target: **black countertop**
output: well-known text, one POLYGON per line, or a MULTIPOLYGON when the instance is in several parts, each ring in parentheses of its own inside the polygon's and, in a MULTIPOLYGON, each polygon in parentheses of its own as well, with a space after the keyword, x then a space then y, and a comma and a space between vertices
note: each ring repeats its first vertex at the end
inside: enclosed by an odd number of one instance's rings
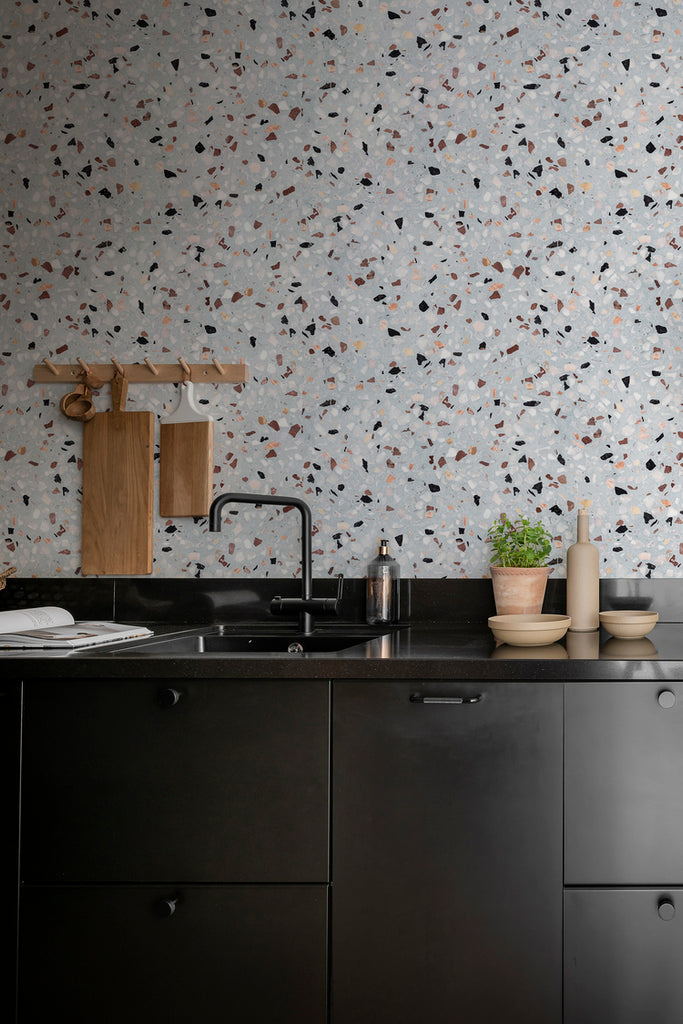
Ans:
MULTIPOLYGON (((494 612, 490 580, 403 580, 402 606, 407 621, 382 638, 335 653, 255 654, 190 653, 157 643, 168 635, 185 636, 203 629, 243 632, 249 629, 297 629, 267 614, 273 593, 297 594, 299 584, 294 580, 250 580, 246 581, 113 579, 11 580, 0 596, 0 608, 57 604, 68 608, 76 619, 104 619, 149 625, 155 633, 153 647, 136 642, 74 652, 0 652, 3 674, 15 678, 226 678, 398 679, 431 680, 683 680, 683 586, 680 580, 601 580, 601 609, 639 608, 659 612, 660 621, 643 640, 617 640, 601 630, 588 634, 568 633, 562 641, 545 647, 520 648, 497 644, 486 623, 494 612)), ((341 621, 363 633, 363 580, 346 582, 341 621)), ((550 580, 544 607, 545 612, 564 612, 564 580, 550 580)), ((338 620, 318 620, 317 634, 333 628, 338 620)), ((335 581, 315 581, 314 592, 325 593, 335 581)))
POLYGON ((335 653, 269 654, 178 653, 170 643, 168 649, 159 640, 192 636, 198 629, 156 625, 154 643, 136 642, 71 652, 53 651, 2 652, 1 658, 5 672, 15 677, 96 678, 300 678, 339 679, 344 678, 446 680, 659 680, 664 681, 683 680, 683 624, 660 622, 646 638, 639 640, 617 640, 601 630, 588 634, 568 634, 562 641, 542 647, 515 647, 497 644, 488 627, 419 625, 401 627, 381 637, 335 653))

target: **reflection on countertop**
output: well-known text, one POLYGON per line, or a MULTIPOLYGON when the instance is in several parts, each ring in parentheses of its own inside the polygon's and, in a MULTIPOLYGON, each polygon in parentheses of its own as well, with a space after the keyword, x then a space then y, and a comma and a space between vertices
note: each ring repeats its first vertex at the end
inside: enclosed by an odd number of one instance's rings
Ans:
POLYGON ((512 645, 503 643, 497 645, 490 655, 493 660, 567 660, 569 656, 566 648, 561 643, 557 642, 552 644, 539 646, 512 645))
POLYGON ((612 637, 607 640, 600 650, 600 658, 616 660, 659 660, 659 653, 650 637, 635 639, 620 639, 612 637))
POLYGON ((428 659, 452 658, 456 660, 485 659, 501 661, 511 660, 555 661, 559 660, 586 661, 618 660, 625 661, 648 660, 664 660, 683 661, 683 623, 659 623, 648 637, 633 639, 620 639, 613 637, 602 628, 592 632, 568 632, 564 638, 552 644, 535 646, 513 645, 497 642, 488 628, 480 629, 475 626, 444 628, 405 627, 384 638, 380 657, 399 659, 417 657, 428 659))
MULTIPOLYGON (((436 661, 450 662, 521 661, 547 662, 558 661, 587 662, 616 661, 674 661, 683 663, 683 623, 659 623, 648 637, 633 639, 620 639, 613 637, 603 629, 589 633, 567 633, 564 638, 551 644, 533 646, 499 643, 485 624, 459 624, 448 628, 438 625, 403 626, 369 641, 359 637, 358 644, 339 650, 319 651, 307 654, 305 658, 344 663, 360 659, 366 662, 386 661, 399 663, 414 660, 432 663, 436 661)), ((178 631, 172 626, 156 626, 153 642, 120 643, 78 650, 28 650, 8 649, 0 651, 0 659, 35 659, 104 660, 142 658, 146 661, 181 656, 171 643, 168 647, 163 641, 195 631, 191 629, 178 631)), ((207 656, 182 650, 182 656, 193 659, 207 656)), ((242 654, 242 658, 259 659, 264 656, 256 652, 242 654)), ((221 656, 218 651, 210 657, 217 660, 221 656)))
MULTIPOLYGON (((4 671, 9 678, 26 679, 34 677, 82 679, 103 678, 175 679, 196 680, 202 679, 293 678, 324 680, 363 679, 383 681, 440 679, 503 682, 510 680, 562 682, 657 680, 683 680, 683 623, 658 623, 650 635, 642 640, 616 640, 604 631, 566 637, 552 644, 536 647, 520 647, 498 644, 485 622, 468 623, 459 621, 456 626, 430 623, 401 626, 378 638, 335 652, 296 654, 254 653, 235 654, 164 651, 164 644, 155 642, 146 653, 143 644, 134 649, 126 645, 75 652, 7 652, 8 658, 2 657, 4 671)), ((155 640, 179 635, 176 626, 158 626, 155 640)))

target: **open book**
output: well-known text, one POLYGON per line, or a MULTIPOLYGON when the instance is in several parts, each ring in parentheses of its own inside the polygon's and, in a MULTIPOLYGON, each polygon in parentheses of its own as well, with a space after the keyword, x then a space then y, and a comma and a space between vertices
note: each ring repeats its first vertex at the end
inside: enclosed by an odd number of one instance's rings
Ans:
POLYGON ((75 622, 73 616, 63 608, 46 606, 19 610, 0 612, 0 648, 78 648, 105 644, 154 635, 147 627, 123 625, 111 622, 87 621, 75 622))

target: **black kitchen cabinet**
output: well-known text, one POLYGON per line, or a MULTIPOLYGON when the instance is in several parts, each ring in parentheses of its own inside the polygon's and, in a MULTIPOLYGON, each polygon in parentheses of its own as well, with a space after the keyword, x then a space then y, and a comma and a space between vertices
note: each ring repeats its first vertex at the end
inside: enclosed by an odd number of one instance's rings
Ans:
POLYGON ((182 1024, 223 1024, 228 1021, 280 1024, 324 1024, 327 1018, 326 971, 327 889, 323 886, 85 886, 31 886, 23 888, 21 929, 25 963, 21 973, 20 1021, 67 1020, 76 1024, 149 1024, 161 1020, 182 1024))
POLYGON ((565 893, 565 1024, 680 1024, 683 1014, 683 889, 589 889, 573 888, 565 893))
POLYGON ((24 719, 22 799, 22 880, 40 882, 326 882, 328 873, 328 688, 327 683, 283 680, 265 681, 178 680, 168 684, 135 679, 63 682, 37 681, 26 686, 24 719))
POLYGON ((683 884, 683 684, 640 682, 599 682, 567 686, 565 701, 565 882, 569 885, 584 884, 630 886, 683 884))
POLYGON ((562 1019, 562 687, 551 683, 470 683, 341 681, 335 684, 333 705, 332 1018, 335 1024, 442 1022, 552 1024, 562 1019))
POLYGON ((0 685, 0 929, 0 946, 4 952, 0 959, 0 1019, 14 1020, 15 1008, 18 890, 19 809, 20 717, 21 686, 19 682, 6 679, 0 685))
POLYGON ((683 961, 683 800, 680 783, 683 773, 683 685, 625 681, 567 685, 565 700, 565 976, 566 1024, 679 1024, 683 1014, 683 984, 680 966, 683 961))
POLYGON ((73 1021, 239 1021, 323 1024, 327 1016, 329 685, 320 681, 256 680, 177 680, 164 685, 145 679, 28 682, 25 689, 22 777, 22 843, 20 905, 19 1021, 28 1022, 62 1015, 73 1021))

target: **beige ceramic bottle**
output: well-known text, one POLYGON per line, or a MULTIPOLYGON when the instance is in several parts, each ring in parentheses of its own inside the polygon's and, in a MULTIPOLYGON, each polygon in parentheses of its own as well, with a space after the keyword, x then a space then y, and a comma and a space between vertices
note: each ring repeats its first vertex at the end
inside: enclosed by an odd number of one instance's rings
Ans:
POLYGON ((587 632, 599 629, 599 549, 589 541, 589 518, 587 510, 580 508, 577 519, 577 541, 567 549, 567 613, 571 618, 570 631, 587 632))

